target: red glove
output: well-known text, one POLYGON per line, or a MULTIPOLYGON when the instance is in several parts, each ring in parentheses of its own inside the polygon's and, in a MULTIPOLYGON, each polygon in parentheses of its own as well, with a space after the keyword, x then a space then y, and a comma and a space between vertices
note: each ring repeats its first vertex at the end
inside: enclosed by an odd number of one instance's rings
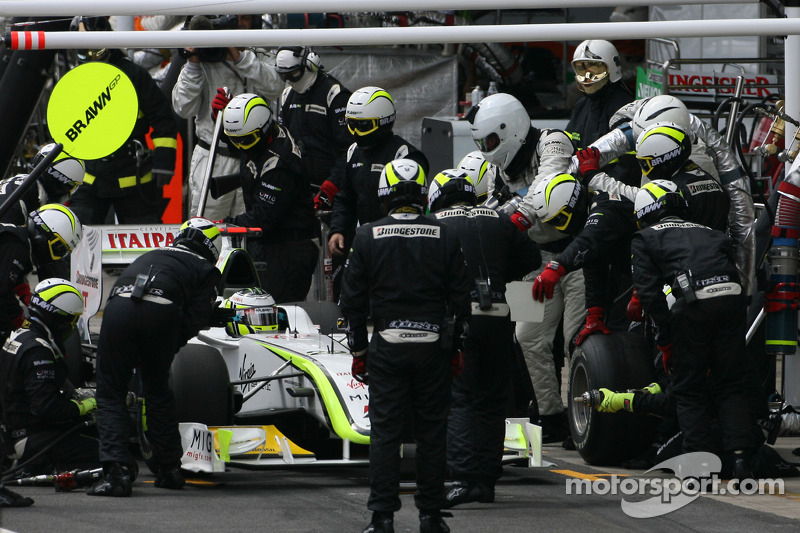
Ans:
POLYGON ((671 362, 672 348, 671 343, 664 346, 657 346, 657 349, 661 352, 662 356, 662 361, 663 367, 668 376, 671 372, 671 362))
POLYGON ((626 314, 628 318, 631 322, 644 322, 644 312, 636 290, 634 287, 633 291, 632 296, 627 306, 626 310, 626 314))
POLYGON ((451 376, 454 378, 460 374, 463 371, 465 362, 464 361, 464 353, 462 349, 453 353, 451 360, 451 376))
POLYGON ((599 150, 593 146, 588 148, 579 150, 576 155, 579 163, 579 171, 582 177, 585 177, 587 172, 599 170, 600 166, 599 160, 600 154, 599 150))
POLYGON ((30 304, 31 290, 29 284, 23 282, 14 287, 13 290, 19 299, 27 306, 30 304))
POLYGON ((553 297, 554 289, 560 278, 566 273, 566 269, 555 261, 551 261, 546 265, 544 270, 535 278, 532 288, 532 295, 533 299, 543 302, 545 298, 549 299, 553 297))
POLYGON ((584 327, 579 333, 575 341, 575 345, 578 346, 582 344, 589 335, 599 332, 605 334, 610 334, 610 332, 603 322, 604 309, 601 307, 592 307, 588 309, 588 313, 584 327))
POLYGON ((335 195, 339 192, 339 188, 332 182, 326 179, 320 186, 319 192, 317 194, 314 198, 314 206, 315 210, 320 210, 324 208, 331 209, 335 195))
POLYGON ((361 355, 353 354, 353 358, 351 367, 351 371, 353 378, 362 383, 367 383, 368 379, 367 366, 366 368, 367 357, 365 353, 361 355))
POLYGON ((531 227, 532 224, 521 212, 517 211, 511 215, 511 221, 517 226, 520 231, 525 232, 531 227))
POLYGON ((219 87, 211 105, 212 109, 212 119, 216 121, 219 112, 224 110, 227 105, 231 99, 227 89, 223 87, 219 87))
POLYGON ((26 317, 25 316, 24 312, 20 311, 19 315, 12 319, 12 323, 13 327, 15 330, 20 328, 24 322, 26 317))

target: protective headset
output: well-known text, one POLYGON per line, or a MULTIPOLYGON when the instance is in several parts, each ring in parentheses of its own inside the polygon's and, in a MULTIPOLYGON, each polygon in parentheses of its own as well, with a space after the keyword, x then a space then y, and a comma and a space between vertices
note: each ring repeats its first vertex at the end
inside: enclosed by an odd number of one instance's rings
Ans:
POLYGON ((318 67, 319 57, 310 47, 304 46, 283 46, 279 48, 278 52, 285 50, 293 52, 293 55, 300 58, 300 63, 306 70, 311 71, 318 67))

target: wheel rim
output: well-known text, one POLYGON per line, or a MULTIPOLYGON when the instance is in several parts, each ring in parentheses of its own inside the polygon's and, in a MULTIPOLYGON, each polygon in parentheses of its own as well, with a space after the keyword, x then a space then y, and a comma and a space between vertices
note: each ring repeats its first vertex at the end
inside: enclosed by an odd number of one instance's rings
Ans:
POLYGON ((589 424, 592 408, 585 406, 581 401, 574 401, 574 398, 582 395, 589 390, 588 380, 584 365, 577 365, 573 374, 572 385, 570 394, 572 405, 572 415, 573 423, 579 435, 583 436, 586 432, 589 424))

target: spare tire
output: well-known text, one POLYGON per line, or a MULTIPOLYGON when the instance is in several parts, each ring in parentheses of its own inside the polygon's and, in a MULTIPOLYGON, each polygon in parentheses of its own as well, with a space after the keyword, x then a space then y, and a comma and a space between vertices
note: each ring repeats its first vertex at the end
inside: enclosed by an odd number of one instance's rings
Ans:
POLYGON ((227 367, 219 351, 212 347, 201 344, 187 344, 180 349, 173 360, 170 375, 170 385, 175 397, 177 413, 179 422, 193 422, 213 426, 231 425, 233 421, 233 389, 227 367))
POLYGON ((592 465, 616 465, 636 455, 652 442, 657 418, 628 412, 602 413, 573 400, 588 390, 606 388, 620 392, 630 389, 642 388, 655 380, 655 373, 651 356, 644 338, 634 333, 624 332, 607 335, 596 334, 587 338, 571 361, 568 390, 568 412, 571 435, 577 450, 585 461, 592 465))

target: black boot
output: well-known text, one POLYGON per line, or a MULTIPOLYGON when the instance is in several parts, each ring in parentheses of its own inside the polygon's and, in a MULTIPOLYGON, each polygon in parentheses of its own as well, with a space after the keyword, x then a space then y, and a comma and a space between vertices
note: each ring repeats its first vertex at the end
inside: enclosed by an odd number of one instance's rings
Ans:
POLYGON ((570 435, 566 409, 560 413, 551 415, 542 415, 539 420, 538 424, 542 427, 542 444, 561 443, 570 435))
POLYGON ((486 503, 492 503, 494 500, 494 487, 488 484, 482 483, 462 481, 455 481, 445 497, 445 503, 443 508, 448 509, 461 504, 473 502, 486 503))
POLYGON ((370 524, 361 533, 394 533, 393 522, 393 513, 379 512, 374 512, 370 524))
MULTIPOLYGON (((446 524, 442 518, 442 514, 438 511, 434 512, 430 512, 420 511, 419 515, 420 527, 420 533, 449 533, 450 529, 446 524)), ((452 516, 449 512, 447 516, 452 516)))
POLYGON ((104 475, 85 491, 88 495, 122 497, 127 497, 131 495, 132 489, 132 485, 131 476, 127 468, 118 463, 107 463, 103 465, 104 475))
POLYGON ((175 490, 184 488, 185 480, 180 468, 165 468, 163 467, 158 470, 154 484, 157 488, 163 488, 175 490))

